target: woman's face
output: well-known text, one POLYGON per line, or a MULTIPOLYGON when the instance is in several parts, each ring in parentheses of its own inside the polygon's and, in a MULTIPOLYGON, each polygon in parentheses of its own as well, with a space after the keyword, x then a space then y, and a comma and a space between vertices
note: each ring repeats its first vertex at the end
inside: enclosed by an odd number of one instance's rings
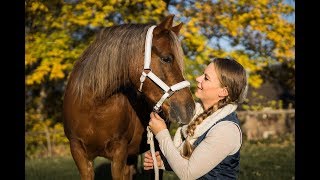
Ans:
POLYGON ((198 81, 197 88, 197 89, 195 93, 195 96, 199 98, 202 102, 205 108, 206 109, 215 104, 221 99, 228 95, 225 87, 221 87, 220 81, 219 81, 217 73, 213 63, 210 63, 207 67, 202 75, 196 78, 197 83, 198 81))

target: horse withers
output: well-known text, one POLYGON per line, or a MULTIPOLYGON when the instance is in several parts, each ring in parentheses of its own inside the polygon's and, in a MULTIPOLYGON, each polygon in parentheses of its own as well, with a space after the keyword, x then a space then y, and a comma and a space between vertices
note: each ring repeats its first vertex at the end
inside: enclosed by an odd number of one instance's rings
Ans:
POLYGON ((132 179, 132 174, 128 159, 149 150, 146 140, 146 128, 148 124, 150 112, 155 109, 161 112, 162 117, 170 122, 176 122, 184 124, 188 123, 192 118, 195 106, 191 93, 183 76, 184 56, 178 37, 182 24, 172 27, 174 15, 169 15, 157 26, 146 24, 126 24, 104 28, 97 35, 95 39, 86 49, 75 64, 69 78, 64 97, 63 109, 65 134, 69 140, 71 153, 80 173, 81 179, 94 179, 93 160, 98 156, 105 157, 111 161, 111 173, 113 179, 132 179))

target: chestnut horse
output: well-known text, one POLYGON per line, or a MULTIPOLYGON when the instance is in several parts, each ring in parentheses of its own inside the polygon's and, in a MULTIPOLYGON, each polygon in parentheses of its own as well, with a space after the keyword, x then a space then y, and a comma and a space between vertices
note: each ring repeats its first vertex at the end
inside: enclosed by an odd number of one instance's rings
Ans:
POLYGON ((65 134, 69 140, 71 153, 80 173, 81 179, 94 179, 93 160, 98 156, 105 157, 111 161, 111 173, 113 179, 127 179, 131 178, 128 158, 136 156, 148 150, 146 139, 146 128, 148 124, 150 112, 154 110, 161 111, 162 117, 170 122, 175 122, 187 124, 193 115, 195 105, 189 88, 185 88, 188 84, 183 75, 183 61, 184 55, 179 41, 177 37, 181 28, 182 24, 172 27, 174 15, 170 15, 157 26, 148 24, 126 24, 104 28, 97 35, 94 41, 88 46, 74 66, 69 78, 64 97, 63 109, 65 134))

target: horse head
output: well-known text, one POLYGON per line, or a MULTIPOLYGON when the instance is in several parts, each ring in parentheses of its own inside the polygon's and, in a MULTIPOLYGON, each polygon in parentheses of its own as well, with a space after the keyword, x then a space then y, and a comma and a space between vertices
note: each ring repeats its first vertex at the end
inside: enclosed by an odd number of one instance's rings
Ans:
POLYGON ((195 105, 189 88, 186 87, 191 84, 186 81, 183 75, 184 57, 183 51, 180 43, 178 39, 179 32, 182 26, 182 23, 176 26, 172 27, 174 15, 169 15, 158 26, 149 26, 149 31, 146 36, 147 36, 145 43, 145 52, 143 53, 145 57, 145 61, 134 62, 133 66, 137 66, 136 71, 132 74, 136 74, 132 78, 133 83, 147 98, 150 105, 155 105, 154 109, 161 109, 166 117, 172 122, 176 122, 186 124, 190 121, 193 116, 195 105), (149 60, 146 56, 150 56, 149 60))

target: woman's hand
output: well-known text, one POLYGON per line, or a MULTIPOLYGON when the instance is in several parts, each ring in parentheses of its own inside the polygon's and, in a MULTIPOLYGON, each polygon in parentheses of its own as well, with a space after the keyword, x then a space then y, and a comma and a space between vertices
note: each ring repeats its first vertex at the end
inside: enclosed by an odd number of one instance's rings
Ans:
MULTIPOLYGON (((153 169, 153 161, 152 156, 150 151, 147 151, 144 156, 144 161, 143 166, 144 164, 144 170, 148 170, 153 169)), ((157 162, 158 167, 160 168, 162 166, 163 162, 160 155, 159 151, 156 151, 155 154, 157 162)))
POLYGON ((158 135, 156 134, 162 130, 167 128, 165 121, 156 113, 155 112, 151 112, 150 115, 150 119, 149 124, 150 128, 154 135, 158 135))

